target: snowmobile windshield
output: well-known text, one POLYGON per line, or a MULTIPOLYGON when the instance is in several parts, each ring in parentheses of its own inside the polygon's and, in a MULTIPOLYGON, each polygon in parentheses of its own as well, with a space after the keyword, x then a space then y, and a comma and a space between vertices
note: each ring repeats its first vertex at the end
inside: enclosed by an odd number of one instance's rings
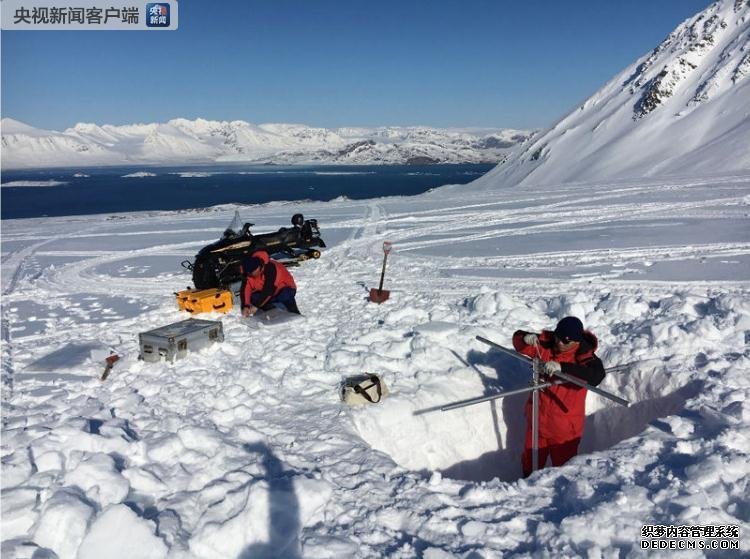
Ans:
POLYGON ((232 220, 228 226, 225 230, 223 234, 223 238, 230 238, 235 237, 240 235, 242 231, 243 224, 238 210, 235 210, 234 216, 232 220))

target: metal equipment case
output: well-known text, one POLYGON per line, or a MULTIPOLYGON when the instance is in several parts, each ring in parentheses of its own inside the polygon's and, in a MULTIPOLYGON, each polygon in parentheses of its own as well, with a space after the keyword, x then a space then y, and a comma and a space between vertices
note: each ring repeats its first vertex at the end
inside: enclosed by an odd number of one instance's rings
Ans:
POLYGON ((186 320, 171 324, 139 334, 140 353, 139 357, 148 362, 157 362, 164 358, 171 362, 185 357, 188 351, 196 351, 214 343, 223 342, 224 338, 222 323, 218 321, 213 321, 190 318, 186 320))

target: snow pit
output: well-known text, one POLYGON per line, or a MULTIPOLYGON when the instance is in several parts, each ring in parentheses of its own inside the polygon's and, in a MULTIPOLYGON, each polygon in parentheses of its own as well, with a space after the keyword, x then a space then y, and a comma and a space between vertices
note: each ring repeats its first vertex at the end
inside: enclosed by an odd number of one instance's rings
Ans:
MULTIPOLYGON (((392 394, 380 405, 350 411, 358 433, 372 447, 389 455, 399 466, 426 473, 436 471, 449 478, 474 481, 511 480, 520 478, 520 456, 523 449, 526 419, 523 411, 529 394, 520 394, 444 412, 440 411, 441 405, 529 386, 529 365, 474 341, 476 329, 451 323, 429 322, 402 333, 403 338, 384 343, 383 353, 399 348, 406 362, 398 373, 384 378, 392 394)), ((644 431, 653 421, 656 426, 666 424, 655 420, 683 412, 687 401, 700 393, 704 383, 698 373, 709 359, 703 352, 693 353, 704 340, 718 339, 726 333, 716 326, 716 315, 723 306, 718 300, 708 303, 681 296, 670 296, 658 301, 617 300, 605 294, 596 302, 551 298, 543 308, 546 314, 568 315, 573 307, 605 341, 599 353, 607 366, 632 362, 626 370, 609 373, 600 388, 631 401, 628 409, 591 392, 587 396, 587 420, 579 455, 604 450, 644 431), (615 310, 629 322, 611 324, 606 321, 606 312, 615 310), (672 355, 653 358, 667 349, 672 355)), ((469 306, 473 318, 485 316, 495 317, 510 306, 514 323, 555 322, 547 318, 519 317, 518 303, 497 292, 479 295, 469 306)), ((491 332, 489 339, 509 340, 509 333, 491 332)))
MULTIPOLYGON (((473 481, 488 481, 498 477, 501 481, 511 481, 521 477, 520 458, 523 449, 525 429, 524 406, 529 395, 521 394, 444 412, 439 411, 439 405, 475 396, 509 390, 521 387, 508 385, 483 391, 481 383, 472 395, 436 402, 436 409, 425 412, 415 408, 410 397, 395 393, 380 405, 352 411, 359 436, 374 448, 387 454, 400 466, 425 473, 439 470, 444 477, 473 481)), ((653 368, 631 371, 630 378, 634 385, 619 391, 615 382, 605 382, 602 388, 616 394, 625 394, 632 404, 627 409, 591 393, 587 396, 587 422, 578 455, 607 449, 626 439, 641 433, 652 421, 681 412, 686 401, 700 393, 702 384, 699 380, 677 385, 664 368, 653 368)))

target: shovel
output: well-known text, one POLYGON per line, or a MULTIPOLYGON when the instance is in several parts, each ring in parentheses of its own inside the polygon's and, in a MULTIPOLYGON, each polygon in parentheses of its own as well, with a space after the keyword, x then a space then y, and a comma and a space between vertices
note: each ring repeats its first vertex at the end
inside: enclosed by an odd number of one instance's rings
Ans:
POLYGON ((105 359, 105 368, 101 378, 102 382, 107 379, 115 363, 120 359, 119 355, 113 353, 105 359))
POLYGON ((386 241, 383 244, 383 248, 384 256, 379 287, 378 289, 372 288, 369 294, 369 301, 380 304, 389 299, 390 291, 382 289, 383 285, 387 259, 388 255, 392 248, 392 243, 386 241))

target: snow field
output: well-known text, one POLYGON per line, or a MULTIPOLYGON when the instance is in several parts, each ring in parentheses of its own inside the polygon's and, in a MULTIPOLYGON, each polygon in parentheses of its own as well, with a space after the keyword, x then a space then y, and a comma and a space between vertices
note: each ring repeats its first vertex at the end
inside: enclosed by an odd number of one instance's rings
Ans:
POLYGON ((3 403, 2 480, 3 557, 31 557, 34 553, 62 557, 349 557, 607 556, 636 553, 643 524, 737 524, 747 534, 748 392, 750 311, 746 200, 750 177, 733 177, 718 181, 638 182, 485 193, 464 186, 413 198, 270 205, 239 209, 261 231, 284 225, 297 210, 317 219, 329 248, 320 259, 293 269, 304 318, 279 328, 248 329, 235 314, 204 316, 223 322, 225 341, 172 364, 137 361, 137 333, 183 319, 171 295, 190 281, 178 263, 221 234, 235 208, 219 207, 201 212, 128 214, 116 220, 101 216, 3 222, 3 403), (634 402, 627 410, 589 393, 587 426, 581 454, 565 466, 520 479, 524 395, 447 412, 433 410, 442 404, 526 385, 527 366, 474 340, 479 334, 508 347, 513 330, 546 328, 574 313, 598 336, 605 366, 633 363, 626 371, 609 375, 601 387, 634 402), (55 349, 87 341, 115 349, 122 357, 105 383, 98 381, 104 365, 91 354, 66 368, 46 373, 26 368, 55 349), (381 374, 392 393, 381 405, 348 409, 337 400, 340 379, 365 372, 381 374), (382 240, 394 241, 385 284, 392 298, 381 306, 366 302, 367 291, 379 279, 382 240), (716 224, 684 246, 687 218, 716 224), (688 281, 659 276, 670 262, 698 280, 688 281), (733 278, 728 282, 719 267, 702 261, 721 251, 733 278))

